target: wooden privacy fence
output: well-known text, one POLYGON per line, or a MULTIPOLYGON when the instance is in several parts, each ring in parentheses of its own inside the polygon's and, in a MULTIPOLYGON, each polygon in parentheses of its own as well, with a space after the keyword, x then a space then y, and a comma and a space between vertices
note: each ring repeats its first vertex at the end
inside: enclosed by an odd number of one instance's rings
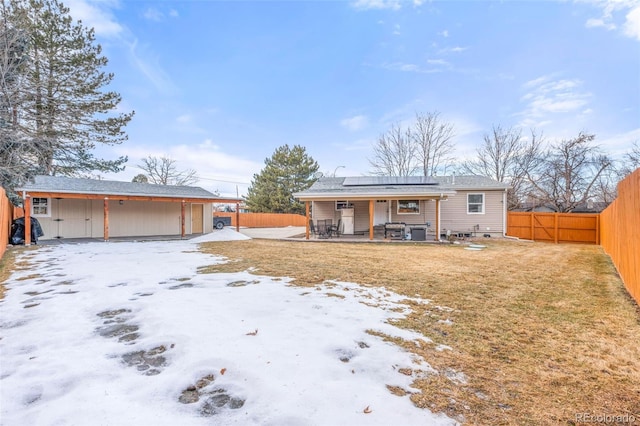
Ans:
POLYGON ((508 212, 507 224, 507 235, 523 239, 559 243, 579 243, 600 244, 600 221, 599 214, 586 214, 570 213, 508 212))
POLYGON ((6 194, 4 189, 0 187, 0 259, 4 254, 8 244, 12 220, 13 220, 13 207, 6 194))
MULTIPOLYGON (((297 214, 271 213, 239 213, 240 226, 251 228, 282 227, 293 226, 306 226, 306 220, 305 216, 297 214)), ((213 216, 224 217, 231 217, 232 222, 232 226, 236 226, 236 213, 232 212, 215 212, 213 216)))
POLYGON ((618 198, 601 213, 601 244, 604 250, 611 258, 618 272, 628 291, 638 304, 640 304, 640 168, 618 184, 618 198))

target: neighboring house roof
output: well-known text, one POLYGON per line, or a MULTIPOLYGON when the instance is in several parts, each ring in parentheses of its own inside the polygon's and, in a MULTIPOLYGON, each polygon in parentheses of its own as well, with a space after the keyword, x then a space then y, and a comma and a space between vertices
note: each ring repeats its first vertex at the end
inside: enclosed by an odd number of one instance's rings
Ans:
MULTIPOLYGON (((575 208, 571 210, 571 213, 600 213, 610 204, 605 202, 588 202, 578 204, 575 208)), ((554 206, 532 202, 522 202, 519 208, 513 209, 514 212, 557 212, 557 210, 554 206)))
POLYGON ((606 209, 610 203, 604 202, 585 202, 587 203, 582 203, 575 207, 572 211, 572 213, 599 213, 606 209))
POLYGON ((363 176, 361 177, 325 177, 318 179, 308 190, 293 194, 297 198, 302 200, 319 199, 333 199, 337 197, 349 199, 364 198, 376 198, 399 197, 403 198, 412 197, 441 197, 451 195, 455 195, 457 190, 506 190, 510 186, 482 176, 445 176, 423 177, 417 176, 401 177, 363 176))
POLYGON ((511 211, 516 212, 556 212, 556 208, 552 206, 533 202, 521 202, 518 208, 511 209, 511 211))
POLYGON ((111 196, 133 196, 146 197, 199 199, 215 201, 221 198, 199 187, 162 185, 104 180, 39 175, 33 181, 16 190, 21 191, 44 193, 71 194, 85 194, 111 196))

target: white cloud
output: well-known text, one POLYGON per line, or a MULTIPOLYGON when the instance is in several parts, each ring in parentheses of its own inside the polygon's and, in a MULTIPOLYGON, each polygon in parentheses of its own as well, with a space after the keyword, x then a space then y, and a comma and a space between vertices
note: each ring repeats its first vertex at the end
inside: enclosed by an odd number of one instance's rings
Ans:
POLYGON ((397 10, 401 9, 401 0, 357 0, 351 3, 351 5, 354 8, 358 10, 379 10, 384 9, 397 10))
POLYGON ((153 7, 149 7, 143 14, 143 16, 145 19, 157 22, 161 22, 164 18, 164 14, 157 9, 153 7))
POLYGON ((441 68, 429 68, 431 69, 424 68, 416 64, 397 62, 393 63, 384 63, 379 67, 381 68, 393 71, 409 72, 424 73, 435 73, 442 72, 445 70, 441 68))
POLYGON ((443 37, 446 38, 450 35, 449 34, 448 30, 444 30, 440 32, 437 34, 443 37))
POLYGON ((462 52, 468 49, 468 47, 455 46, 453 47, 447 47, 443 48, 438 51, 439 54, 458 53, 462 52))
POLYGON ((640 41, 640 6, 637 6, 629 12, 626 16, 626 21, 623 27, 624 32, 627 36, 635 39, 640 41))
POLYGON ((143 48, 141 49, 138 45, 137 38, 129 42, 125 42, 128 46, 130 59, 133 64, 153 85, 156 89, 163 93, 173 93, 177 91, 176 87, 160 65, 157 58, 152 58, 143 48))
POLYGON ((586 21, 585 26, 588 28, 592 28, 603 27, 608 30, 612 30, 616 28, 615 24, 609 22, 609 23, 606 22, 602 19, 591 18, 586 21))
POLYGON ((448 61, 441 59, 429 59, 428 58, 427 63, 431 65, 435 65, 450 66, 450 64, 448 61))
POLYGON ((523 127, 541 127, 551 124, 559 115, 570 114, 574 117, 590 113, 588 106, 591 94, 582 89, 583 82, 577 79, 555 79, 555 75, 546 75, 524 83, 522 87, 526 91, 519 100, 525 104, 525 109, 515 115, 522 117, 519 125, 523 127))
POLYGON ((194 120, 193 119, 189 114, 184 114, 176 118, 176 120, 178 123, 185 124, 190 123, 194 120))
POLYGON ((615 134, 610 136, 606 136, 601 139, 597 139, 598 144, 604 148, 614 156, 622 156, 624 153, 629 152, 633 143, 640 140, 640 127, 627 132, 615 134))
POLYGON ((109 7, 116 7, 117 3, 112 1, 98 2, 90 2, 83 0, 68 0, 64 2, 65 6, 69 7, 71 16, 76 20, 81 20, 86 27, 94 28, 96 35, 103 37, 116 37, 122 34, 123 28, 115 19, 109 9, 109 7))
POLYGON ((117 174, 106 174, 105 178, 123 181, 130 181, 133 177, 141 172, 136 166, 144 158, 151 156, 161 157, 165 156, 176 161, 177 170, 184 170, 191 169, 196 170, 200 180, 196 185, 211 191, 220 191, 221 195, 236 196, 236 185, 241 195, 246 193, 251 177, 262 169, 264 164, 247 160, 241 157, 224 152, 219 146, 209 139, 204 139, 198 144, 179 144, 163 147, 143 145, 136 145, 129 143, 113 147, 117 155, 126 155, 130 158, 125 171, 117 174))
POLYGON ((395 24, 394 27, 393 35, 401 35, 400 28, 401 28, 399 24, 395 24))
POLYGON ((144 18, 151 21, 160 22, 164 21, 167 16, 172 17, 170 18, 175 18, 179 16, 178 12, 174 9, 172 9, 166 14, 154 7, 148 7, 143 14, 144 18))
POLYGON ((350 131, 356 131, 361 130, 365 128, 369 125, 369 118, 363 115, 358 115, 353 117, 347 118, 340 121, 341 126, 345 127, 350 131))
POLYGON ((620 29, 625 36, 635 39, 640 41, 640 6, 636 0, 587 0, 601 10, 601 16, 594 18, 589 18, 585 23, 586 28, 603 28, 609 31, 620 29))

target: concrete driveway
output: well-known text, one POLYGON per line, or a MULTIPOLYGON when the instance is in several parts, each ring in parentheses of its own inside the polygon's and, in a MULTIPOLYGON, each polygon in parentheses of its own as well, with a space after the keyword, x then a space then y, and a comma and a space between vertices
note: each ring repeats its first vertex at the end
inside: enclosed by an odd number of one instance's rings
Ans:
POLYGON ((264 239, 278 239, 289 238, 300 235, 305 233, 305 226, 298 227, 290 226, 289 227, 271 228, 240 228, 240 233, 241 233, 251 238, 264 239))

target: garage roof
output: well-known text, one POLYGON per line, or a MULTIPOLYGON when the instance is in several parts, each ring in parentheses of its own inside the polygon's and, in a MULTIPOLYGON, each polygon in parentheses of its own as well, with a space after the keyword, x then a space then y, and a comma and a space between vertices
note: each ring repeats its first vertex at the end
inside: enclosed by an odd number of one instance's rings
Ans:
POLYGON ((163 185, 117 181, 38 175, 33 181, 16 190, 32 193, 67 194, 72 195, 94 195, 98 198, 104 197, 115 198, 119 196, 130 197, 143 197, 177 199, 182 198, 192 200, 196 199, 205 201, 218 202, 228 201, 235 202, 240 200, 223 198, 199 187, 163 185))

